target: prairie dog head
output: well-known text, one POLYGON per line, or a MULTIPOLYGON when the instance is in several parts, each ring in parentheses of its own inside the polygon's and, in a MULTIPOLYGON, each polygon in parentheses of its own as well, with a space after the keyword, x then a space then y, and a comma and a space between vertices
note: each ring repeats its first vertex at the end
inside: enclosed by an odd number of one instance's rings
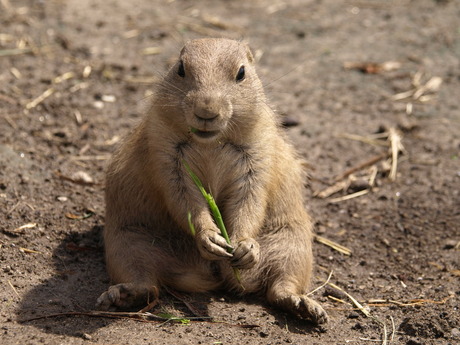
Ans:
POLYGON ((203 143, 212 142, 220 138, 231 137, 251 125, 256 115, 254 110, 261 102, 265 102, 262 86, 254 68, 254 59, 247 45, 237 41, 225 39, 196 39, 188 42, 181 51, 178 61, 172 68, 162 82, 159 100, 165 102, 164 112, 169 114, 168 121, 173 124, 176 129, 190 134, 193 140, 203 143))

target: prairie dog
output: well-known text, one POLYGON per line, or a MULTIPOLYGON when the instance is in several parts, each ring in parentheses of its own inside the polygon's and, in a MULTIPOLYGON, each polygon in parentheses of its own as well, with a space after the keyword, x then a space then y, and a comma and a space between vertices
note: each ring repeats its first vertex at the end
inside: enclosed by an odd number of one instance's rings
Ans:
POLYGON ((113 283, 98 299, 97 306, 102 309, 118 307, 124 308, 147 302, 156 288, 163 286, 187 292, 203 292, 223 288, 243 293, 261 293, 269 303, 315 323, 327 322, 327 314, 317 302, 306 296, 312 272, 312 226, 310 218, 304 207, 302 195, 303 179, 301 164, 292 147, 286 140, 277 117, 267 104, 261 83, 255 71, 253 56, 245 43, 224 39, 199 39, 188 42, 184 47, 177 62, 159 84, 150 109, 142 121, 115 152, 108 168, 106 186, 106 220, 104 235, 107 268, 113 283), (220 209, 233 247, 228 245, 214 222, 205 200, 185 170, 185 160, 214 197, 220 209), (187 220, 189 211, 197 234, 192 237, 187 220), (231 267, 240 268, 241 284, 236 280, 231 267))

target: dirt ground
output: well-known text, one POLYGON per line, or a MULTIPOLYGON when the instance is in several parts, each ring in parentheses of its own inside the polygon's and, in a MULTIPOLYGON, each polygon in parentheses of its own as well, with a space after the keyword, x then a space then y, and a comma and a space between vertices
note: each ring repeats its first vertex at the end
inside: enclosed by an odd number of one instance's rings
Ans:
POLYGON ((455 0, 357 0, 187 1, 107 0, 0 0, 0 344, 458 344, 460 340, 460 102, 460 2, 455 0), (205 36, 227 37, 248 40, 258 61, 258 69, 273 107, 285 118, 288 134, 308 164, 312 181, 306 189, 308 207, 315 218, 318 240, 314 247, 316 266, 312 288, 320 287, 314 294, 330 314, 330 323, 319 328, 274 309, 254 297, 240 297, 220 292, 207 296, 183 296, 179 298, 164 294, 152 314, 169 313, 183 320, 155 321, 128 316, 111 318, 92 314, 97 296, 109 286, 100 238, 104 223, 104 168, 119 139, 141 118, 156 82, 173 62, 185 40, 205 36), (205 308, 212 319, 194 320, 190 306, 205 308), (323 237, 345 247, 340 251, 320 242, 323 237), (334 185, 338 192, 324 197, 334 185), (349 296, 362 303, 361 311, 349 296))

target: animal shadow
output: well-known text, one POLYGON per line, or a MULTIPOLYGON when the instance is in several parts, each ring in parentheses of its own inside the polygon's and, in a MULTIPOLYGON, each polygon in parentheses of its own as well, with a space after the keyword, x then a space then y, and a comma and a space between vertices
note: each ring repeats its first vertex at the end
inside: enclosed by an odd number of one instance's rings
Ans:
MULTIPOLYGON (((94 226, 91 230, 82 233, 72 232, 66 237, 54 251, 52 256, 54 269, 54 275, 34 288, 25 295, 16 311, 17 321, 23 324, 32 325, 43 330, 48 333, 78 337, 82 337, 110 324, 115 319, 99 315, 94 315, 96 301, 99 295, 108 288, 110 281, 105 269, 102 240, 102 226, 94 226)), ((207 306, 210 300, 209 296, 186 295, 176 292, 162 290, 159 303, 152 312, 161 314, 182 317, 192 316, 196 319, 200 319, 200 316, 207 320, 207 306)), ((143 306, 138 308, 130 311, 139 311, 143 306)))
POLYGON ((18 322, 34 326, 42 329, 48 333, 53 333, 61 335, 80 336, 85 333, 90 333, 97 329, 106 325, 112 321, 102 318, 90 318, 71 314, 73 313, 87 312, 94 309, 95 302, 98 296, 108 285, 109 279, 105 270, 101 237, 102 226, 94 226, 91 230, 83 233, 71 232, 54 251, 52 256, 54 268, 54 273, 52 277, 44 281, 26 294, 16 312, 18 322))
MULTIPOLYGON (((16 313, 18 322, 39 328, 48 333, 77 337, 83 337, 114 322, 114 318, 92 315, 97 297, 108 288, 110 281, 105 269, 102 240, 102 226, 94 226, 91 230, 81 233, 74 232, 69 234, 54 251, 52 256, 54 268, 54 275, 29 291, 22 300, 16 313)), ((186 294, 162 289, 158 305, 150 312, 157 314, 174 316, 179 320, 181 318, 207 321, 225 319, 226 309, 241 310, 241 314, 245 314, 245 307, 266 314, 270 321, 266 326, 262 320, 249 318, 245 320, 252 327, 253 320, 257 327, 265 327, 269 324, 282 328, 288 328, 290 332, 303 334, 317 331, 316 327, 307 321, 298 319, 269 306, 258 296, 238 296, 221 291, 211 294, 186 294), (208 315, 211 308, 211 312, 213 319, 208 315)), ((239 320, 230 318, 229 323, 240 324, 239 320)), ((242 327, 248 326, 242 323, 242 327)))

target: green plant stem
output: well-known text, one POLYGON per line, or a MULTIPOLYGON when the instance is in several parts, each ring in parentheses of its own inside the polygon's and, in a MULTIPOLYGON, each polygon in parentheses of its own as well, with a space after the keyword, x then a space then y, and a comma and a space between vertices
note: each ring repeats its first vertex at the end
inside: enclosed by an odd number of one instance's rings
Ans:
MULTIPOLYGON (((231 245, 231 243, 219 209, 212 195, 206 191, 202 184, 201 180, 198 177, 191 169, 187 162, 183 161, 183 163, 188 173, 200 191, 207 202, 217 226, 220 230, 222 235, 225 239, 228 244, 231 245)), ((189 217, 189 226, 191 222, 191 214, 189 217)), ((231 249, 228 250, 231 251, 231 249)))
MULTIPOLYGON (((212 195, 205 190, 201 181, 195 173, 191 169, 187 162, 184 160, 182 161, 187 172, 194 182, 200 191, 207 202, 216 224, 220 230, 221 234, 229 245, 231 246, 231 242, 228 233, 224 224, 222 216, 220 211, 212 195)), ((189 210, 188 215, 188 222, 190 230, 193 236, 195 237, 196 231, 191 218, 192 216, 189 210)), ((244 290, 244 288, 241 282, 241 277, 240 272, 238 268, 233 268, 234 274, 236 278, 242 287, 244 290)), ((232 252, 232 248, 227 248, 227 250, 230 254, 232 252)))

